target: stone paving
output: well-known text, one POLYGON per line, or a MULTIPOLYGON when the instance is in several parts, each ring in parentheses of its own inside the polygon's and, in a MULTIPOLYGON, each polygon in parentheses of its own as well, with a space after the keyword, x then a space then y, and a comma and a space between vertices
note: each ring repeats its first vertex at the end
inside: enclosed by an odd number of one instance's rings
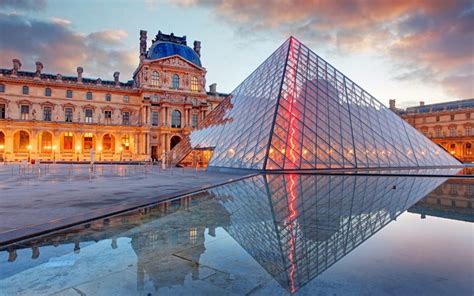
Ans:
POLYGON ((0 244, 21 237, 86 220, 162 200, 172 197, 192 192, 241 178, 243 175, 207 172, 203 170, 176 168, 162 170, 158 166, 144 165, 95 165, 95 171, 91 173, 89 165, 57 164, 22 165, 16 164, 0 165, 0 244))

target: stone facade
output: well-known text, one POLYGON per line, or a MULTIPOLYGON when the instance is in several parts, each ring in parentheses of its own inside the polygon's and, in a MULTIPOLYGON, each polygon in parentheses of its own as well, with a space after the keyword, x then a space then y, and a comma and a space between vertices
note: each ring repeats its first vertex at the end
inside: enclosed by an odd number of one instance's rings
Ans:
MULTIPOLYGON (((160 158, 162 154, 174 146, 198 124, 226 95, 215 92, 215 86, 211 84, 212 92, 206 92, 205 87, 206 68, 191 62, 177 52, 163 57, 148 58, 146 48, 146 31, 140 31, 140 61, 131 81, 120 82, 120 72, 113 73, 113 80, 92 79, 82 77, 83 67, 77 67, 77 76, 70 77, 59 74, 43 74, 43 63, 37 62, 35 72, 21 71, 21 60, 13 59, 13 69, 0 69, 0 160, 15 161, 30 159, 45 161, 89 161, 92 155, 96 161, 140 161, 160 158)), ((160 33, 151 46, 165 38, 167 43, 173 43, 173 36, 160 33)), ((200 43, 195 43, 195 49, 200 56, 200 43)), ((180 40, 180 46, 186 46, 184 36, 180 40)))
POLYGON ((420 106, 410 107, 404 110, 396 109, 394 100, 390 100, 390 108, 397 113, 410 124, 426 136, 463 162, 474 162, 474 99, 462 100, 436 104, 425 105, 424 102, 420 102, 420 106))

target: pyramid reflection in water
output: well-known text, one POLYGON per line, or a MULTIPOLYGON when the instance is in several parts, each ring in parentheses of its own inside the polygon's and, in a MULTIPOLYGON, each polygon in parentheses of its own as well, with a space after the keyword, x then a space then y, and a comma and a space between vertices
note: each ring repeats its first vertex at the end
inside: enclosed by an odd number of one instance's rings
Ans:
POLYGON ((303 170, 349 168, 400 168, 446 166, 460 166, 459 162, 404 121, 369 94, 297 40, 291 37, 282 45, 223 101, 190 136, 180 143, 171 154, 179 162, 194 148, 208 148, 214 151, 208 167, 268 170, 303 170))
POLYGON ((357 247, 411 206, 428 194, 446 180, 442 178, 402 177, 378 176, 327 176, 305 175, 269 175, 250 178, 213 189, 216 198, 230 214, 230 222, 225 229, 280 285, 293 293, 357 247))

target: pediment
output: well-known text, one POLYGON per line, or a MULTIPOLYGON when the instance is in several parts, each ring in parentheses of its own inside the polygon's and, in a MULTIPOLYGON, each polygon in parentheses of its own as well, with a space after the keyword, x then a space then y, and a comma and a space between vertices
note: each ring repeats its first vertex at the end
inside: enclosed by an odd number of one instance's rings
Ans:
POLYGON ((166 57, 159 59, 155 60, 149 64, 155 64, 159 65, 177 67, 181 68, 196 69, 200 70, 204 69, 190 62, 178 55, 171 55, 173 56, 166 57))

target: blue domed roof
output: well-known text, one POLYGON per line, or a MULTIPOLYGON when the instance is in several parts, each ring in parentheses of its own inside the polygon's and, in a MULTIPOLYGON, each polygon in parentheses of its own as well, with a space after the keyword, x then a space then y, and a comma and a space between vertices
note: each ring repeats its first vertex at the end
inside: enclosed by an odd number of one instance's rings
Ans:
POLYGON ((158 59, 174 55, 178 55, 192 63, 202 68, 201 62, 199 57, 195 51, 189 47, 185 45, 175 43, 158 41, 153 44, 150 49, 147 58, 150 59, 158 59))

